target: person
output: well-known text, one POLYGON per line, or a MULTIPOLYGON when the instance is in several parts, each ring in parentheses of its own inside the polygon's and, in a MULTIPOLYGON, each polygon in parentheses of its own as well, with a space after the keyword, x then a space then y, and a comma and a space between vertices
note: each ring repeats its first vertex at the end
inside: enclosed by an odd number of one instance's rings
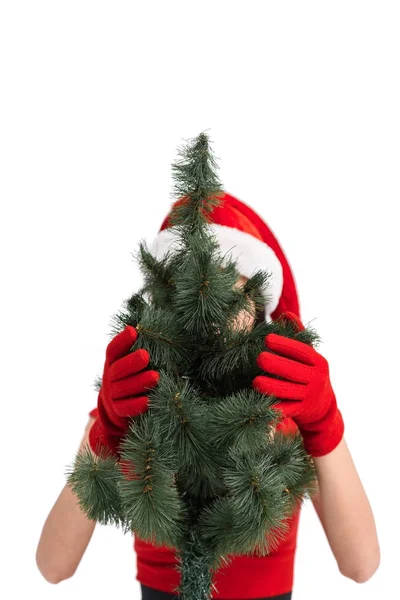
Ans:
MULTIPOLYGON (((283 418, 277 427, 283 431, 300 431, 307 451, 313 458, 317 477, 317 489, 312 501, 341 574, 359 583, 368 581, 376 571, 380 562, 380 550, 373 513, 344 437, 344 423, 330 379, 328 361, 311 346, 274 334, 268 334, 264 345, 274 352, 261 352, 256 361, 262 371, 282 376, 280 380, 262 373, 253 380, 254 388, 277 397, 283 418)), ((264 310, 260 313, 254 309, 240 312, 231 326, 251 328, 261 320, 272 321, 279 318, 292 319, 300 331, 304 326, 301 321, 297 287, 288 261, 276 237, 263 219, 249 206, 230 194, 222 192, 220 205, 213 209, 210 224, 223 252, 230 252, 236 260, 241 275, 235 285, 241 285, 258 269, 270 270, 271 276, 264 310)), ((95 456, 101 443, 117 450, 119 440, 126 430, 129 417, 147 410, 148 390, 157 385, 158 373, 147 369, 150 358, 146 350, 129 351, 138 335, 135 328, 128 326, 108 344, 101 388, 96 409, 91 409, 79 452, 88 444, 95 456)), ((289 528, 285 539, 265 557, 252 555, 232 557, 232 561, 217 572, 214 580, 217 590, 212 597, 223 599, 267 598, 271 600, 290 600, 293 591, 295 558, 300 510, 288 520, 289 528)), ((44 523, 36 554, 37 565, 44 578, 51 583, 58 583, 74 575, 91 538, 96 524, 82 513, 71 489, 65 485, 44 523)), ((137 557, 137 578, 140 583, 143 600, 166 600, 173 597, 179 581, 178 563, 173 549, 153 545, 134 536, 134 547, 137 557)), ((167 214, 150 249, 158 259, 167 252, 174 240, 167 214)))

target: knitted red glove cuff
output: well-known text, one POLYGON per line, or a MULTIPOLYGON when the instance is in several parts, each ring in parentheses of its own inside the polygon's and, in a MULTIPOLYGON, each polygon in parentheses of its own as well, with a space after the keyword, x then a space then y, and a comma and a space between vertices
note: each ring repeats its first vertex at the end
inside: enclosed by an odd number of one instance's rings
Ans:
POLYGON ((108 435, 104 429, 98 417, 95 421, 89 430, 88 441, 89 439, 89 444, 92 450, 98 457, 102 454, 102 448, 104 453, 104 447, 118 457, 119 457, 119 445, 121 438, 117 436, 108 435))
POLYGON ((303 439, 305 449, 307 453, 314 457, 320 457, 328 454, 336 448, 342 439, 344 434, 344 423, 342 415, 340 411, 337 407, 336 403, 333 402, 328 412, 320 422, 316 422, 311 424, 307 424, 306 430, 299 426, 303 439), (323 420, 323 426, 320 424, 323 420))

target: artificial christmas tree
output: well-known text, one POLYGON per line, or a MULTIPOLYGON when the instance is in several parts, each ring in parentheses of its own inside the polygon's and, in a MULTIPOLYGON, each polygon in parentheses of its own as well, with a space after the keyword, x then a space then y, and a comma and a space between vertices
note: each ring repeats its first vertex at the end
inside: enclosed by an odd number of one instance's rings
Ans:
POLYGON ((282 414, 275 409, 277 398, 254 388, 253 382, 264 372, 257 359, 262 351, 269 351, 263 344, 267 335, 273 333, 311 345, 320 339, 314 330, 299 327, 295 318, 259 321, 252 329, 231 327, 236 317, 243 310, 263 312, 269 297, 270 273, 260 270, 251 273, 244 285, 235 285, 242 272, 229 253, 223 252, 209 224, 209 215, 218 208, 223 194, 208 136, 203 133, 179 149, 179 158, 173 166, 175 204, 170 217, 170 231, 175 239, 159 259, 141 242, 137 256, 144 278, 143 288, 127 300, 113 318, 110 354, 114 353, 99 385, 99 408, 104 428, 110 422, 109 433, 99 435, 95 458, 89 449, 78 456, 67 472, 67 479, 88 517, 102 524, 112 524, 153 543, 176 548, 181 576, 180 592, 185 600, 206 600, 212 596, 213 574, 230 555, 255 553, 261 555, 276 547, 285 536, 286 520, 314 490, 315 472, 311 457, 306 453, 300 433, 284 433, 278 429, 282 414), (120 415, 112 415, 102 399, 111 380, 107 375, 112 369, 120 391, 123 380, 117 377, 117 358, 131 354, 139 366, 147 366, 145 385, 136 391, 142 399, 142 412, 129 414, 129 401, 120 394, 120 415), (129 426, 122 438, 118 439, 118 428, 125 418, 129 418, 129 426))

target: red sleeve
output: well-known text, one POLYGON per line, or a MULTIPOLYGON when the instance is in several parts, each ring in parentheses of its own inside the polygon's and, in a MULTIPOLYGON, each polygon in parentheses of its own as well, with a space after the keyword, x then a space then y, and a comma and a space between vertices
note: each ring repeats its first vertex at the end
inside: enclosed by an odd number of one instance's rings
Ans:
POLYGON ((98 411, 97 407, 93 409, 89 412, 89 416, 95 418, 99 417, 98 416, 98 411))

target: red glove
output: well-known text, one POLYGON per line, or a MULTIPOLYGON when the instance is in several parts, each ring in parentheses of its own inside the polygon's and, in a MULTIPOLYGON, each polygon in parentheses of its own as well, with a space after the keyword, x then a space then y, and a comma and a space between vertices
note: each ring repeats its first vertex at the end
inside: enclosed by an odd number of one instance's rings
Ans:
MULTIPOLYGON (((331 385, 329 374, 329 366, 327 360, 312 347, 302 342, 272 333, 265 337, 265 346, 273 352, 261 352, 257 358, 257 365, 263 370, 273 375, 281 376, 289 381, 274 379, 265 375, 260 375, 254 378, 253 387, 262 393, 272 395, 283 401, 273 406, 282 412, 284 416, 291 417, 298 426, 303 438, 305 450, 311 455, 317 457, 325 455, 332 451, 340 442, 344 433, 344 422, 340 411, 337 406, 335 395, 331 385)), ((286 312, 282 316, 296 323, 299 331, 304 330, 304 326, 300 320, 294 313, 286 312)))
POLYGON ((129 352, 136 341, 138 334, 135 328, 131 326, 127 326, 111 340, 107 347, 101 388, 99 392, 97 405, 98 417, 89 432, 89 442, 93 451, 99 455, 102 445, 109 447, 116 455, 121 438, 127 433, 129 425, 129 418, 137 415, 146 411, 148 407, 148 397, 145 392, 157 386, 160 374, 156 371, 146 369, 150 361, 149 353, 144 348, 129 352))

